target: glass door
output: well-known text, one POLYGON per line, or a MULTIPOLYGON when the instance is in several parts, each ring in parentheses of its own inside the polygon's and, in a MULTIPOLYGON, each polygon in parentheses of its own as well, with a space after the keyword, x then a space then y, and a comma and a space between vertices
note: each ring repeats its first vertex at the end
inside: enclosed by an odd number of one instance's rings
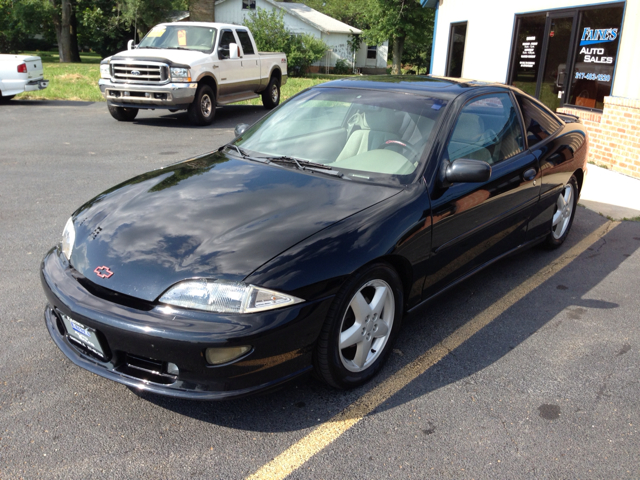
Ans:
POLYGON ((575 17, 575 13, 567 16, 549 16, 547 20, 546 32, 546 44, 544 62, 544 66, 538 98, 553 111, 562 106, 562 101, 564 94, 567 77, 570 72, 570 61, 572 34, 575 17))

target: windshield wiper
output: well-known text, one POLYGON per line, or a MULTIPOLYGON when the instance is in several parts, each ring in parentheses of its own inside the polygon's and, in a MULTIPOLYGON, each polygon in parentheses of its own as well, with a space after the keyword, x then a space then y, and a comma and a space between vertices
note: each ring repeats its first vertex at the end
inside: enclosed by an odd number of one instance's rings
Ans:
POLYGON ((330 166, 310 161, 299 159, 289 156, 273 156, 269 157, 259 157, 275 163, 282 163, 296 165, 299 170, 308 170, 335 176, 343 177, 342 173, 335 170, 330 166))
POLYGON ((229 143, 229 144, 224 145, 220 150, 224 148, 232 149, 236 151, 242 158, 257 161, 261 163, 270 163, 270 161, 269 160, 262 157, 253 157, 246 152, 245 150, 234 144, 229 143))
MULTIPOLYGON (((186 50, 190 51, 194 50, 194 49, 183 47, 164 47, 165 49, 169 49, 186 50)), ((196 51, 198 51, 197 49, 196 51)))

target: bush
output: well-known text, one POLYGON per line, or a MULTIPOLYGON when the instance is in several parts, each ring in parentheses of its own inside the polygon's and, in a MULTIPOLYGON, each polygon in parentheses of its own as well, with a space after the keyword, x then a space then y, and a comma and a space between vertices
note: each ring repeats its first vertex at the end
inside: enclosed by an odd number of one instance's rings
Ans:
POLYGON ((250 12, 245 23, 252 33, 259 51, 283 52, 287 55, 288 67, 288 74, 293 76, 305 74, 313 63, 321 59, 328 49, 327 45, 321 40, 309 34, 296 35, 287 30, 284 21, 284 12, 275 10, 269 11, 259 8, 254 12, 250 12))
POLYGON ((333 74, 345 75, 353 72, 350 64, 345 60, 344 59, 340 59, 336 61, 336 65, 333 69, 333 74))

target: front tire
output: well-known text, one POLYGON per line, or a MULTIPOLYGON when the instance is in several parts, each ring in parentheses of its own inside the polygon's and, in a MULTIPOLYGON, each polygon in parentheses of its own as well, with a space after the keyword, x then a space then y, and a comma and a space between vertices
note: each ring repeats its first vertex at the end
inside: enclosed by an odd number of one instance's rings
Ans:
POLYGON ((117 106, 108 105, 108 109, 113 118, 119 121, 133 121, 136 117, 139 110, 135 108, 115 107, 117 106))
POLYGON ((545 242, 545 246, 550 249, 554 249, 560 247, 566 239, 570 230, 575 214, 578 197, 578 190, 576 177, 572 176, 567 184, 563 188, 558 196, 551 223, 551 231, 547 237, 545 242))
POLYGON ((15 95, 1 96, 0 94, 0 103, 8 103, 9 101, 15 97, 15 95))
POLYGON ((352 388, 364 384, 377 374, 386 360, 401 324, 403 299, 402 283, 396 271, 385 263, 371 265, 361 272, 356 274, 341 288, 330 309, 320 335, 314 357, 314 368, 318 377, 333 387, 344 389, 352 388))
POLYGON ((214 91, 209 85, 203 84, 198 89, 193 102, 191 104, 188 109, 188 117, 190 122, 195 125, 202 126, 210 125, 214 121, 216 106, 216 99, 214 91))
POLYGON ((280 102, 280 81, 276 76, 272 76, 266 90, 262 92, 262 99, 263 105, 265 109, 272 109, 278 106, 280 102))

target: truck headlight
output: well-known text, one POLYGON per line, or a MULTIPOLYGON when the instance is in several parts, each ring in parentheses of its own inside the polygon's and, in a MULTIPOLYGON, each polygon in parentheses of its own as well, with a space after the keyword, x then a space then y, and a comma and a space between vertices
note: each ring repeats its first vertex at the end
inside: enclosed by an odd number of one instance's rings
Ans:
POLYGON ((62 251, 66 258, 70 260, 75 240, 75 231, 73 221, 71 217, 70 217, 67 222, 64 229, 62 237, 62 251))
POLYGON ((101 78, 106 79, 110 79, 111 77, 110 65, 108 63, 104 64, 100 64, 100 72, 101 78))
POLYGON ((190 69, 186 68, 181 68, 173 67, 170 69, 171 75, 171 82, 191 82, 191 74, 190 69))
POLYGON ((217 280, 198 279, 183 281, 173 286, 159 299, 161 303, 219 313, 252 313, 275 309, 302 302, 304 301, 296 297, 271 290, 240 282, 232 282, 217 280))

